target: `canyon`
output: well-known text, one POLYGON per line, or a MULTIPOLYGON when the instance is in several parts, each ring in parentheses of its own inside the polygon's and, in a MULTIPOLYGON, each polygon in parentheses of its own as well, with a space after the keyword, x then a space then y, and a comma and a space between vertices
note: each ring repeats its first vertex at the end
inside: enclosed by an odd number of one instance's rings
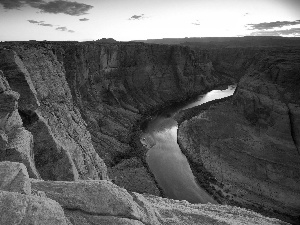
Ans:
POLYGON ((299 96, 300 49, 296 46, 240 47, 216 47, 204 49, 191 46, 163 45, 138 43, 54 42, 6 42, 0 44, 0 162, 3 178, 0 182, 1 210, 0 215, 20 215, 2 217, 1 223, 14 224, 28 224, 39 219, 44 224, 200 224, 286 224, 279 220, 263 216, 259 213, 295 224, 299 222, 300 194, 299 161, 300 125, 299 96), (187 202, 162 198, 164 194, 149 169, 145 159, 147 149, 140 141, 140 124, 161 109, 197 96, 223 84, 239 83, 232 98, 207 106, 205 112, 202 107, 184 111, 179 119, 178 143, 189 161, 193 172, 199 183, 222 205, 204 204, 191 204, 187 202))

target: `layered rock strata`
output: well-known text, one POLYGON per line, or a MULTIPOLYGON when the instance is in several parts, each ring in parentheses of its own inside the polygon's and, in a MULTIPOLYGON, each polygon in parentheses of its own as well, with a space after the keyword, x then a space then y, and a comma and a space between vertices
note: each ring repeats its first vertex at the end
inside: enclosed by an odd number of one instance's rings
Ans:
POLYGON ((36 165, 43 179, 52 180, 66 180, 107 178, 104 165, 98 155, 102 158, 109 167, 114 180, 120 185, 124 185, 130 190, 155 194, 159 192, 145 165, 141 150, 133 144, 133 132, 141 119, 146 115, 173 102, 180 101, 209 89, 221 82, 220 78, 214 76, 212 64, 208 57, 207 52, 197 52, 185 47, 136 44, 100 44, 96 43, 82 44, 71 43, 65 44, 42 44, 32 45, 11 45, 1 51, 0 66, 9 82, 14 82, 15 77, 21 76, 23 85, 16 83, 12 88, 21 94, 19 112, 27 129, 34 135, 34 148, 36 165), (140 183, 145 189, 130 184, 130 178, 135 183, 140 183), (125 162, 127 168, 139 167, 125 171, 122 166, 125 162), (136 163, 136 155, 140 162, 136 163))
POLYGON ((91 142, 91 138, 89 133, 77 107, 73 103, 71 93, 65 78, 63 65, 58 62, 55 55, 46 49, 42 48, 26 48, 26 46, 18 46, 17 53, 11 49, 0 49, 0 66, 7 80, 11 85, 12 90, 22 94, 19 100, 19 106, 15 109, 21 122, 33 136, 33 149, 36 167, 43 179, 50 180, 58 180, 95 179, 106 179, 106 166, 93 147, 91 142))
MULTIPOLYGON (((70 181, 84 179, 107 179, 105 162, 109 167, 109 172, 116 183, 132 191, 145 192, 157 194, 158 190, 143 162, 144 155, 139 147, 134 145, 132 133, 141 119, 160 108, 203 92, 225 82, 238 80, 246 71, 251 72, 258 66, 259 74, 271 69, 270 59, 263 60, 268 54, 269 50, 249 49, 230 49, 192 50, 186 47, 136 44, 69 43, 39 43, 31 44, 3 43, 0 48, 0 68, 3 73, 0 85, 1 117, 0 142, 1 150, 7 150, 10 143, 21 143, 13 148, 29 152, 38 175, 34 176, 30 166, 23 157, 21 161, 26 165, 30 177, 40 176, 46 180, 62 180, 58 182, 32 180, 33 189, 31 195, 3 193, 4 198, 25 203, 16 214, 30 212, 24 221, 29 224, 33 221, 35 207, 31 206, 37 204, 43 208, 37 215, 49 216, 52 224, 93 224, 97 223, 118 224, 197 224, 202 222, 209 224, 236 224, 243 223, 282 224, 279 220, 266 218, 252 212, 238 208, 226 206, 195 205, 129 192, 107 181, 70 181), (10 135, 19 130, 23 131, 20 139, 10 139, 10 135), (98 195, 102 202, 95 202, 94 192, 98 195), (47 204, 49 198, 58 201, 47 204), (29 145, 23 143, 24 139, 28 140, 29 145), (133 186, 141 181, 140 187, 133 186), (7 89, 9 81, 12 90, 7 89), (26 210, 26 203, 30 207, 26 210)), ((297 98, 293 93, 287 95, 289 103, 289 112, 292 130, 291 134, 294 144, 299 146, 297 98)), ((279 60, 275 53, 273 60, 282 66, 273 68, 275 76, 283 83, 290 72, 288 68, 291 63, 279 60)), ((257 204, 247 195, 244 200, 234 201, 233 204, 240 203, 251 207, 257 204)), ((13 207, 3 208, 3 213, 13 211, 13 207)), ((12 160, 7 153, 1 160, 12 160)), ((235 119, 242 113, 242 108, 237 111, 235 119)), ((193 140, 186 139, 187 143, 193 145, 193 140)), ((290 90, 297 90, 296 86, 289 86, 290 90)), ((219 178, 217 172, 211 177, 219 178)), ((296 79, 288 83, 298 83, 296 79)), ((245 121, 251 124, 249 117, 245 121)), ((288 211, 291 216, 295 211, 288 211)), ((290 209, 296 205, 292 202, 290 209)), ((241 101, 236 98, 235 102, 241 101)))
POLYGON ((264 52, 263 56, 256 59, 248 68, 245 75, 240 81, 232 100, 210 106, 208 110, 198 112, 196 116, 183 122, 179 127, 178 140, 182 150, 191 162, 196 172, 199 167, 208 173, 198 174, 200 183, 211 177, 209 188, 219 192, 218 198, 222 202, 241 205, 282 218, 295 224, 299 223, 300 210, 300 167, 299 140, 300 78, 300 63, 300 49, 272 49, 264 52))

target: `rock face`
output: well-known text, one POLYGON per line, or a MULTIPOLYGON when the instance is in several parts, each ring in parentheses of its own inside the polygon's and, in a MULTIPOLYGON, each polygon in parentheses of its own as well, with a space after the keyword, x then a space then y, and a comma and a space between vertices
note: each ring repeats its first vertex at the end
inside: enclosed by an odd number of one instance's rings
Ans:
POLYGON ((299 49, 284 49, 276 50, 267 50, 262 57, 258 57, 248 68, 245 76, 241 78, 232 100, 212 106, 206 111, 199 112, 197 116, 182 123, 179 129, 178 140, 183 150, 195 168, 200 167, 207 171, 209 175, 199 175, 200 180, 204 180, 211 176, 218 181, 210 182, 216 191, 223 192, 219 197, 220 201, 241 205, 260 211, 267 211, 270 215, 279 217, 296 224, 299 223, 300 210, 300 173, 299 134, 300 79, 299 75, 300 69, 299 49))
POLYGON ((7 162, 0 162, 0 224, 11 225, 23 224, 28 225, 32 224, 67 225, 68 221, 65 216, 62 207, 56 202, 48 198, 33 195, 31 189, 31 184, 28 173, 24 164, 15 162, 5 161, 7 162))
POLYGON ((83 181, 71 182, 55 181, 57 182, 32 180, 32 188, 46 193, 47 197, 53 199, 61 204, 64 209, 66 216, 72 224, 84 224, 88 225, 93 224, 149 224, 153 225, 166 224, 244 224, 286 224, 276 219, 267 218, 255 213, 235 207, 208 204, 206 205, 202 204, 194 205, 184 201, 169 200, 153 196, 147 196, 136 193, 130 193, 108 181, 83 181))
POLYGON ((29 176, 27 172, 27 170, 24 164, 13 162, 5 161, 7 162, 0 162, 0 190, 16 192, 18 192, 22 194, 31 194, 31 185, 29 180, 29 176))
POLYGON ((93 143, 100 157, 104 159, 107 165, 114 165, 118 160, 133 150, 130 144, 133 127, 144 113, 148 113, 173 101, 178 101, 201 92, 214 86, 219 80, 211 74, 212 66, 205 53, 198 53, 186 48, 181 47, 137 44, 124 44, 106 45, 94 44, 84 45, 61 46, 56 53, 64 65, 67 80, 71 89, 74 100, 80 108, 82 116, 88 124, 92 137, 93 143))
POLYGON ((89 178, 94 179, 106 179, 106 167, 101 159, 95 151, 90 140, 91 138, 78 109, 73 103, 71 93, 67 83, 65 79, 63 66, 58 62, 52 51, 42 48, 28 48, 20 46, 14 50, 17 50, 18 54, 11 49, 4 49, 0 50, 1 59, 0 66, 8 82, 13 84, 11 89, 21 93, 20 103, 18 109, 26 129, 33 134, 33 149, 37 169, 43 179, 52 180, 68 180, 85 179, 89 178))
POLYGON ((124 179, 124 172, 117 169, 123 166, 117 166, 124 158, 129 159, 126 163, 128 168, 134 168, 137 164, 131 158, 143 156, 133 144, 133 134, 139 121, 146 115, 175 101, 180 101, 209 89, 222 81, 218 77, 214 76, 211 62, 208 58, 207 52, 197 52, 185 47, 136 44, 111 44, 89 43, 84 44, 68 43, 70 44, 10 45, 1 51, 0 67, 8 81, 14 83, 15 78, 20 80, 11 87, 15 91, 21 93, 19 112, 23 121, 25 128, 32 133, 33 137, 34 156, 37 168, 42 178, 48 180, 107 179, 106 168, 101 158, 105 161, 106 165, 112 168, 114 179, 123 183, 129 190, 142 192, 157 193, 157 188, 143 163, 130 172, 136 175, 129 178, 134 180, 132 184, 142 182, 141 188, 131 184, 124 179))
POLYGON ((40 176, 36 169, 34 161, 33 148, 33 137, 31 133, 24 129, 22 121, 18 111, 18 101, 20 95, 16 92, 12 91, 2 71, 0 71, 0 161, 9 161, 22 162, 27 166, 30 177, 35 178, 40 178, 40 176))
MULTIPOLYGON (((22 186, 28 183, 28 178, 21 164, 8 165, 9 170, 2 169, 4 180, 0 194, 0 224, 195 224, 285 224, 279 220, 267 218, 251 211, 231 206, 209 205, 193 205, 183 201, 169 200, 141 193, 160 194, 143 160, 144 153, 135 142, 137 126, 142 119, 156 110, 175 102, 184 100, 225 82, 239 80, 245 73, 232 103, 224 103, 211 116, 208 110, 205 122, 199 117, 195 118, 195 125, 188 121, 182 124, 180 138, 181 144, 195 165, 200 164, 211 178, 217 180, 214 184, 216 190, 228 190, 228 198, 218 198, 222 202, 244 205, 253 208, 261 207, 291 216, 297 216, 299 191, 297 159, 296 154, 299 149, 299 95, 297 83, 298 64, 290 61, 290 57, 279 59, 276 52, 254 49, 224 49, 194 50, 187 47, 123 43, 104 44, 98 43, 20 43, 0 43, 0 92, 0 161, 23 162, 31 178, 31 190, 22 186), (119 185, 125 187, 128 191, 108 181, 105 162, 109 168, 110 178, 119 185), (228 153, 218 154, 223 144, 228 153), (231 124, 227 118, 228 113, 233 116, 231 124), (226 123, 218 134, 220 123, 226 123), (199 148, 206 154, 204 158, 199 153, 199 148), (203 141, 197 142, 200 133, 203 141), (263 197, 263 205, 257 196, 263 197), (240 157, 245 166, 241 168, 240 157), (247 152, 238 154, 240 149, 247 152), (221 138, 213 140, 214 135, 221 138), (273 146, 274 154, 269 152, 273 146), (286 150, 289 154, 281 154, 286 150), (278 161, 280 157, 285 162, 278 161), (11 192, 17 190, 22 193, 11 192)), ((296 62, 300 53, 290 53, 296 62)))
POLYGON ((26 225, 34 224, 61 225, 67 225, 68 223, 67 219, 65 218, 64 213, 60 205, 56 202, 50 199, 47 199, 35 196, 23 195, 18 193, 12 192, 0 191, 0 224, 13 225, 23 224, 26 225))
POLYGON ((278 220, 264 217, 256 213, 235 207, 212 205, 195 205, 182 201, 169 200, 153 196, 127 192, 126 190, 115 185, 108 181, 95 181, 91 180, 87 181, 45 181, 33 179, 29 180, 26 168, 23 164, 12 162, 2 162, 0 165, 1 176, 0 187, 0 224, 13 225, 21 224, 28 225, 32 224, 55 225, 65 225, 122 224, 138 225, 147 224, 155 225, 166 224, 246 224, 265 224, 269 225, 282 224, 286 224, 278 220))

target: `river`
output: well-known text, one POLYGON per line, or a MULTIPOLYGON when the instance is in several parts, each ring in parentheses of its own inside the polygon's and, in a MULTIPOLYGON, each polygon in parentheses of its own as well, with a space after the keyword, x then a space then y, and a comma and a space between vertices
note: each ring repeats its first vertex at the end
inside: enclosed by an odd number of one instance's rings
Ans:
POLYGON ((177 133, 178 125, 174 118, 175 115, 181 110, 193 107, 217 99, 223 98, 232 95, 235 89, 235 86, 230 86, 225 90, 213 90, 204 95, 199 96, 197 99, 182 105, 177 105, 169 108, 153 118, 144 128, 144 133, 141 137, 141 141, 148 149, 146 160, 150 169, 154 175, 158 184, 162 189, 166 197, 179 200, 186 200, 192 203, 217 203, 207 192, 198 185, 193 175, 187 159, 182 153, 177 143, 177 133))

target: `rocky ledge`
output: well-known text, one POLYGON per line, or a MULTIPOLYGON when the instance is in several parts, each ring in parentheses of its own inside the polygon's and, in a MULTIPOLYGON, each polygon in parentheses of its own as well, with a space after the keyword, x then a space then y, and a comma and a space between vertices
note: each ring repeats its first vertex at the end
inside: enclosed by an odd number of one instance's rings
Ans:
POLYGON ((181 123, 178 134, 178 141, 183 152, 189 159, 200 184, 202 183, 220 202, 250 208, 270 216, 274 216, 296 224, 300 223, 300 154, 299 149, 300 137, 300 49, 270 49, 265 51, 262 57, 258 57, 247 70, 245 74, 240 81, 234 95, 231 99, 211 105, 204 110, 199 109, 196 114, 194 109, 185 115, 194 115, 181 123))
POLYGON ((1 162, 0 165, 1 176, 0 181, 0 223, 7 225, 16 225, 20 224, 25 225, 35 224, 52 225, 71 225, 118 224, 139 225, 146 224, 150 225, 169 224, 261 224, 269 225, 286 224, 278 220, 264 217, 259 214, 238 207, 214 205, 209 204, 205 205, 200 204, 194 205, 184 201, 179 201, 164 199, 159 197, 129 192, 108 181, 95 181, 91 180, 87 181, 46 181, 29 178, 26 168, 23 164, 14 162, 1 162))

